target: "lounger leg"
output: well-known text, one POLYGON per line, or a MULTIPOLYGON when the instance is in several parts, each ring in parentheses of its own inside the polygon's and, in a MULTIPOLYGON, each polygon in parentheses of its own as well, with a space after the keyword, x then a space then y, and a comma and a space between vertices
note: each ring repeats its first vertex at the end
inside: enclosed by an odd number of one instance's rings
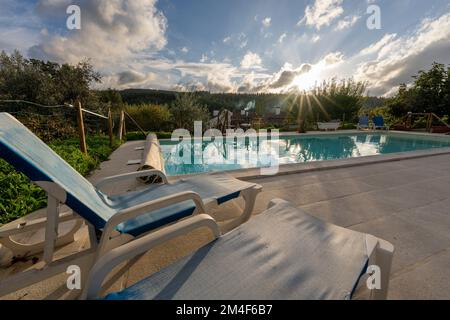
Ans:
POLYGON ((392 261, 393 257, 394 249, 393 245, 386 241, 379 239, 378 245, 376 249, 375 256, 376 265, 380 267, 381 275, 381 290, 373 290, 372 294, 375 300, 383 300, 387 299, 392 261))
MULTIPOLYGON (((6 248, 10 250, 15 258, 24 258, 43 252, 45 243, 45 241, 33 244, 26 244, 15 241, 11 236, 7 236, 9 237, 0 238, 0 243, 6 248)), ((56 247, 61 247, 74 242, 74 237, 76 232, 81 228, 83 224, 83 220, 76 218, 74 220, 74 225, 71 230, 66 233, 62 236, 56 239, 56 247)), ((23 232, 27 232, 26 228, 23 232)))
POLYGON ((257 186, 249 190, 244 191, 243 193, 243 197, 245 201, 245 207, 241 217, 242 221, 242 223, 247 222, 251 217, 258 194, 262 191, 262 187, 261 186, 257 186))
POLYGON ((245 202, 245 205, 241 215, 237 218, 229 223, 227 225, 225 229, 227 230, 231 230, 246 222, 250 219, 253 212, 256 199, 258 195, 262 190, 262 186, 256 186, 252 188, 244 191, 243 190, 241 194, 245 202))

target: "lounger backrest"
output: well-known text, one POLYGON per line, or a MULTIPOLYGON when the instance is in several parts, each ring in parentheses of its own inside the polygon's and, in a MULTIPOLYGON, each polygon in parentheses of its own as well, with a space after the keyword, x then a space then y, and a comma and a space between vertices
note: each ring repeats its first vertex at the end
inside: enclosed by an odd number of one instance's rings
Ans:
POLYGON ((372 120, 375 126, 378 127, 383 127, 384 125, 384 118, 381 116, 374 116, 372 120))
POLYGON ((26 175, 31 180, 37 182, 51 182, 55 183, 65 190, 67 194, 66 204, 98 229, 102 229, 109 218, 114 214, 114 210, 103 201, 104 196, 88 181, 59 156, 49 147, 16 119, 8 113, 0 113, 0 157, 4 159, 18 170, 26 175))
POLYGON ((366 116, 362 116, 364 117, 360 117, 359 121, 359 125, 368 126, 369 124, 369 118, 366 116))

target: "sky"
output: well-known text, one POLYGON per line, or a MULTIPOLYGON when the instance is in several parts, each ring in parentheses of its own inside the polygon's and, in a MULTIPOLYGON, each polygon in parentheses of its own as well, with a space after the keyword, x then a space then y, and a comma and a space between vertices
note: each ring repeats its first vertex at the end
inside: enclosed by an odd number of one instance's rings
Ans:
POLYGON ((401 83, 411 83, 413 74, 430 67, 433 61, 450 64, 450 0, 197 0, 0 0, 0 49, 9 53, 18 48, 26 57, 74 64, 88 58, 104 78, 98 88, 143 88, 177 90, 207 90, 213 92, 269 92, 280 93, 295 90, 306 90, 325 80, 351 78, 357 81, 367 81, 370 95, 387 96, 394 94, 401 83), (81 29, 69 30, 66 23, 71 16, 65 12, 70 5, 79 5, 81 29), (373 5, 380 9, 380 29, 368 28, 368 21, 373 23, 373 5))

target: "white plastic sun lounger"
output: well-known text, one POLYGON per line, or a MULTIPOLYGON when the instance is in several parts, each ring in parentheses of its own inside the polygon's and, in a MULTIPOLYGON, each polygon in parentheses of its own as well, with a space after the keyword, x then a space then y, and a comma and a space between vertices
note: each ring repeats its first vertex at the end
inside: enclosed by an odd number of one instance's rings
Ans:
POLYGON ((273 200, 267 211, 253 218, 245 224, 222 236, 216 223, 210 216, 202 215, 190 218, 162 230, 116 248, 110 251, 100 258, 91 270, 82 298, 98 299, 104 279, 113 268, 122 262, 144 253, 168 238, 201 227, 209 227, 215 236, 216 240, 160 271, 120 292, 107 295, 104 299, 111 300, 145 300, 149 299, 166 300, 290 300, 305 299, 312 300, 335 299, 351 299, 359 281, 371 266, 379 266, 380 288, 370 287, 371 299, 385 299, 388 291, 389 277, 394 248, 390 243, 372 236, 329 224, 307 214, 283 200, 273 200))
MULTIPOLYGON (((45 228, 45 240, 42 245, 44 252, 43 260, 35 266, 36 268, 0 281, 0 296, 64 272, 70 264, 80 266, 83 276, 87 274, 94 261, 116 246, 131 241, 136 238, 196 214, 206 213, 223 203, 242 196, 246 202, 241 216, 229 224, 234 227, 248 220, 253 210, 256 197, 261 190, 259 185, 238 180, 224 174, 202 175, 169 183, 162 172, 155 170, 143 171, 106 178, 94 186, 76 171, 30 131, 12 116, 6 113, 0 113, 0 156, 46 191, 48 195, 47 218, 28 224, 0 230, 0 243, 8 247, 13 243, 12 237, 18 234, 35 230, 39 228, 45 228), (55 247, 58 243, 58 223, 81 218, 88 225, 91 248, 85 252, 80 253, 54 262, 55 247), (124 179, 133 179, 151 174, 160 176, 163 182, 140 191, 111 196, 105 194, 99 189, 106 184, 111 184, 124 179), (71 209, 71 212, 60 212, 63 204, 71 209)), ((15 248, 20 247, 19 243, 14 243, 15 248)))
POLYGON ((336 131, 337 130, 341 127, 341 122, 318 122, 317 125, 319 130, 326 130, 324 131, 332 130, 336 131))

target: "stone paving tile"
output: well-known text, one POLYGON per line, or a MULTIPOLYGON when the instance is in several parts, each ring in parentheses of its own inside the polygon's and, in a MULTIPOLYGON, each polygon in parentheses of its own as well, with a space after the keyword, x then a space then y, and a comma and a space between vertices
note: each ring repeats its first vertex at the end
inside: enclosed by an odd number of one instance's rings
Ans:
POLYGON ((394 215, 418 226, 428 231, 429 233, 436 234, 444 238, 447 238, 450 242, 450 208, 446 205, 441 204, 439 207, 440 202, 421 207, 406 210, 394 213, 394 215))
POLYGON ((350 227, 354 230, 374 235, 392 243, 395 247, 394 260, 393 259, 392 273, 398 272, 402 269, 416 263, 416 262, 436 254, 450 246, 450 240, 446 237, 440 235, 414 223, 407 220, 407 218, 394 215, 389 215, 357 225, 350 227))
MULTIPOLYGON (((391 242, 396 248, 389 297, 393 299, 435 298, 450 299, 448 268, 450 257, 450 166, 450 155, 439 156, 367 165, 363 166, 263 178, 251 181, 262 184, 263 192, 258 196, 255 206, 254 214, 258 214, 266 209, 269 202, 276 197, 290 201, 307 212, 326 221, 355 230, 372 234, 391 242)), ((191 234, 173 240, 147 253, 130 269, 126 283, 131 284, 188 254, 211 239, 209 232, 205 230, 199 230, 191 234)), ((140 152, 133 150, 143 142, 131 142, 123 146, 111 155, 111 160, 103 163, 99 169, 89 179, 94 182, 103 177, 137 170, 137 166, 127 166, 126 161, 140 157, 140 152)), ((23 290, 10 298, 36 299, 45 298, 51 299, 64 297, 63 278, 56 277, 45 284, 39 284, 23 290)), ((236 218, 244 204, 241 199, 227 203, 211 213, 223 228, 230 219, 236 218)), ((106 187, 104 191, 114 193, 127 191, 138 186, 137 182, 133 180, 106 187)), ((121 281, 116 281, 110 290, 118 290, 121 281)), ((1 270, 0 277, 9 271, 1 270)))
POLYGON ((448 269, 450 258, 450 248, 447 249, 419 262, 412 266, 404 270, 399 274, 393 276, 390 282, 390 286, 388 295, 388 299, 392 299, 396 300, 400 299, 419 300, 450 300, 450 275, 448 269))
POLYGON ((331 200, 328 200, 308 205, 299 206, 307 212, 325 221, 339 225, 339 226, 348 227, 378 218, 398 211, 400 207, 391 201, 380 201, 372 191, 367 193, 362 193, 331 200))

